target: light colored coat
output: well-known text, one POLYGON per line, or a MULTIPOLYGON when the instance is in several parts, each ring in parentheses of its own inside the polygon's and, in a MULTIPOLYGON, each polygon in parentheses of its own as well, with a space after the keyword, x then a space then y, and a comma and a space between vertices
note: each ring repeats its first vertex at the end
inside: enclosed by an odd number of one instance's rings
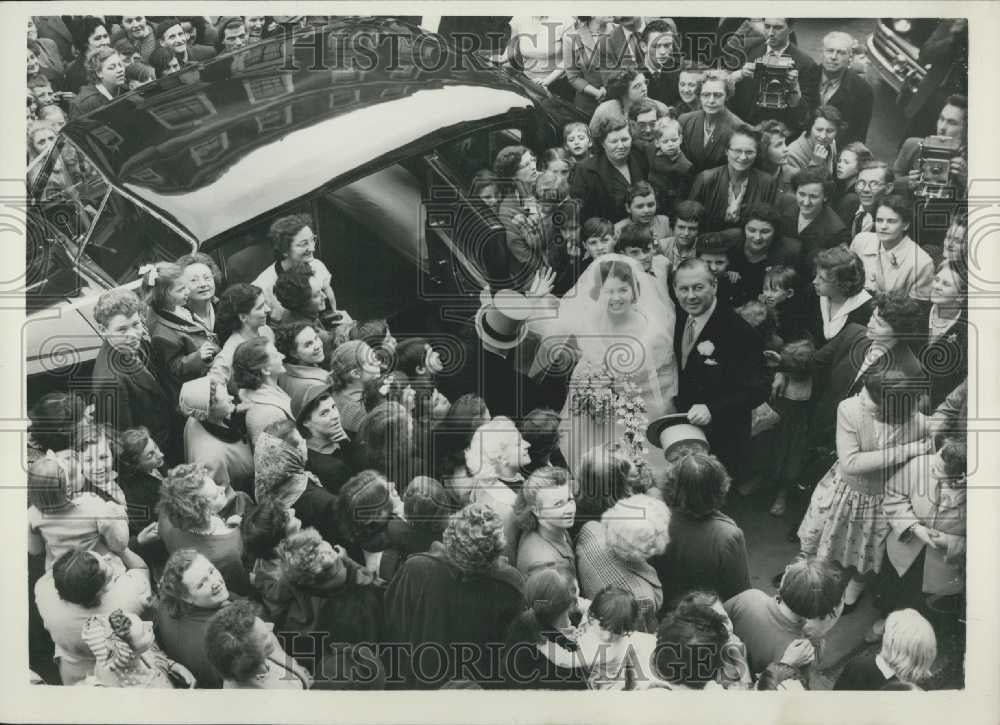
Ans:
POLYGON ((885 545, 889 559, 899 576, 904 575, 914 563, 922 550, 926 550, 923 571, 923 592, 931 594, 954 594, 963 590, 965 585, 964 559, 966 550, 966 489, 962 487, 953 488, 933 476, 930 469, 935 458, 929 455, 914 458, 888 482, 884 504, 885 515, 893 529, 885 545), (941 533, 942 548, 929 548, 911 532, 918 523, 941 533))

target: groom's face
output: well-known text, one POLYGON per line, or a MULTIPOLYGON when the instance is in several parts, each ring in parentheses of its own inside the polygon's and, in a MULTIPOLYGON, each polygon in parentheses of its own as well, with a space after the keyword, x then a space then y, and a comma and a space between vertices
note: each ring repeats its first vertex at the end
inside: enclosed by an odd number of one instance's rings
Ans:
POLYGON ((696 316, 706 312, 710 307, 716 296, 716 280, 706 264, 699 264, 689 268, 679 269, 675 274, 674 283, 675 291, 679 304, 688 314, 696 316))

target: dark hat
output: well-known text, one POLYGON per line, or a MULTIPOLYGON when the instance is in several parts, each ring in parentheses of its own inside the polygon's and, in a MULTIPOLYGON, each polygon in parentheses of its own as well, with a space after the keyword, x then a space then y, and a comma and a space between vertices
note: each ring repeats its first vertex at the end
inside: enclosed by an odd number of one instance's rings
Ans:
POLYGON ((297 424, 302 424, 303 413, 319 398, 327 394, 332 395, 332 386, 318 383, 316 384, 299 387, 295 392, 291 399, 291 410, 297 424))
POLYGON ((733 228, 717 232, 710 232, 700 235, 697 240, 696 249, 698 254, 705 253, 728 253, 728 251, 738 245, 742 240, 742 230, 733 228))
POLYGON ((647 426, 646 433, 647 441, 654 446, 663 449, 665 456, 669 454, 670 449, 678 443, 690 441, 700 441, 708 447, 707 437, 701 428, 690 423, 686 413, 676 413, 663 416, 654 420, 647 426))

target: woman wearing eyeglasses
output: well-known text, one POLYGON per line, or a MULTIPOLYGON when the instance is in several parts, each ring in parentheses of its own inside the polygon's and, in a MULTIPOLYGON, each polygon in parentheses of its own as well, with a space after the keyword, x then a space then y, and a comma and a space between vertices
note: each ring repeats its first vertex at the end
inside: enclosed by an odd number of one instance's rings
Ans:
POLYGON ((591 138, 596 137, 601 126, 605 119, 612 118, 619 120, 628 120, 630 109, 646 100, 657 107, 657 117, 668 114, 668 107, 659 101, 648 99, 648 87, 645 75, 634 68, 624 68, 611 75, 606 81, 607 99, 598 105, 589 123, 591 138))
POLYGON ((690 197, 704 206, 705 210, 701 232, 718 231, 727 228, 740 228, 747 210, 760 203, 773 204, 777 194, 777 179, 754 165, 761 148, 761 133, 749 125, 742 124, 734 129, 728 140, 725 165, 703 171, 695 178, 690 197))
POLYGON ((732 93, 732 87, 725 73, 718 71, 708 71, 703 76, 700 93, 701 109, 681 115, 678 120, 682 128, 682 152, 692 163, 694 173, 725 164, 727 160, 727 146, 730 135, 735 128, 744 124, 743 120, 727 108, 726 104, 732 93))

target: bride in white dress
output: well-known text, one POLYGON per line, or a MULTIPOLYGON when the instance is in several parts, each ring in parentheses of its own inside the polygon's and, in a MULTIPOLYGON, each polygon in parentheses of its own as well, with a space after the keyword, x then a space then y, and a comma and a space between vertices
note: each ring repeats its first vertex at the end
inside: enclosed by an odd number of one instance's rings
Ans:
POLYGON ((676 393, 677 377, 673 351, 675 315, 672 305, 665 303, 654 287, 656 280, 645 273, 638 262, 624 255, 606 254, 596 259, 581 275, 576 284, 560 301, 557 318, 545 325, 544 338, 539 352, 542 367, 558 358, 557 351, 567 345, 574 349, 577 361, 572 373, 567 401, 561 414, 562 424, 560 448, 572 470, 578 470, 581 457, 593 447, 610 443, 622 444, 625 453, 638 461, 647 460, 655 465, 661 456, 647 458, 644 441, 646 422, 672 411, 672 398, 676 393))

